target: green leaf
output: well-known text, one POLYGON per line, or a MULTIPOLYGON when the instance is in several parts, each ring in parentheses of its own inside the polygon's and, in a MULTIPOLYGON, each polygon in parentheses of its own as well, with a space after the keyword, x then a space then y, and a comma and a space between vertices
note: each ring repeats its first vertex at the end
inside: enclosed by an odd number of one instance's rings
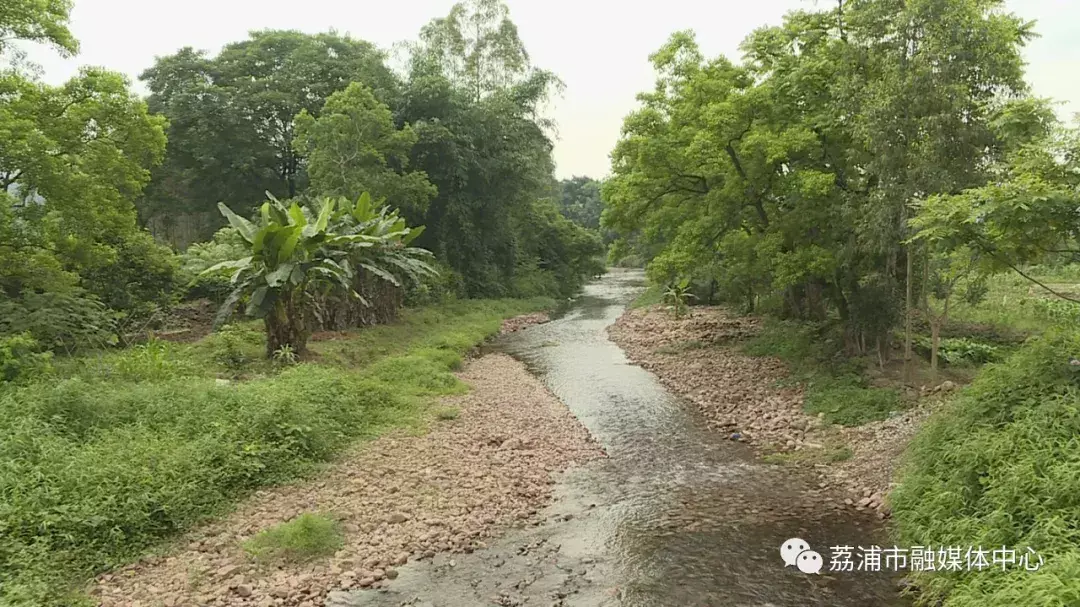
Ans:
POLYGON ((237 215, 223 203, 219 201, 218 206, 219 210, 227 219, 232 226, 237 229, 243 238, 249 243, 253 242, 254 237, 256 230, 255 226, 249 221, 237 215))
POLYGON ((298 264, 290 262, 282 264, 266 275, 266 282, 270 287, 277 288, 286 282, 298 264))
POLYGON ((206 269, 199 273, 199 276, 202 276, 215 273, 221 270, 229 269, 230 270, 238 270, 246 268, 252 263, 252 257, 246 257, 241 259, 221 262, 214 265, 206 269))

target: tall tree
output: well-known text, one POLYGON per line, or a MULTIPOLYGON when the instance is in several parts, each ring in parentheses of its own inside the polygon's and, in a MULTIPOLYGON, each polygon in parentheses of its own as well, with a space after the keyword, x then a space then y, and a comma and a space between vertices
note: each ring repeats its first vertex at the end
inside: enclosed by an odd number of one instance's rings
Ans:
POLYGON ((576 176, 570 179, 565 179, 560 182, 560 193, 559 208, 563 215, 582 226, 591 229, 598 230, 600 226, 600 217, 603 210, 603 202, 601 198, 601 182, 590 178, 581 176, 576 176))
POLYGON ((78 50, 78 43, 69 30, 68 23, 72 6, 72 0, 6 0, 0 11, 0 55, 9 52, 13 42, 21 40, 48 44, 65 56, 74 55, 78 50))
POLYGON ((332 33, 309 35, 297 31, 254 31, 248 40, 227 45, 215 58, 187 47, 170 56, 161 58, 141 76, 152 92, 149 101, 152 110, 164 114, 170 121, 168 156, 140 206, 144 220, 167 211, 213 212, 218 201, 226 200, 240 208, 254 208, 268 191, 281 197, 293 197, 307 185, 304 158, 295 151, 293 118, 303 110, 316 117, 329 96, 356 81, 368 85, 380 101, 392 104, 397 98, 397 81, 384 63, 384 54, 369 43, 332 33))
POLYGON ((319 196, 343 196, 348 199, 355 199, 365 192, 412 217, 422 217, 429 200, 437 193, 423 171, 409 171, 409 153, 418 139, 411 127, 396 128, 390 109, 376 98, 369 88, 359 83, 352 83, 349 87, 330 96, 317 119, 304 109, 296 119, 296 146, 299 153, 307 156, 307 166, 312 189, 319 196))
POLYGON ((500 0, 467 0, 455 4, 446 17, 434 19, 421 30, 419 52, 428 55, 439 64, 443 72, 455 85, 467 90, 475 102, 491 92, 505 89, 522 79, 530 69, 529 55, 519 37, 516 25, 510 20, 508 7, 500 0))

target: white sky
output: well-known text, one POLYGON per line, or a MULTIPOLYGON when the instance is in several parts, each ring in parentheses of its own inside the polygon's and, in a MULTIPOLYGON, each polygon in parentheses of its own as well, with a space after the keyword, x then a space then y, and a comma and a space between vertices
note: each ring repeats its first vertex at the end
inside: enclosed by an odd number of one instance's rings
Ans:
MULTIPOLYGON (((536 65, 554 71, 568 86, 552 113, 560 128, 555 150, 558 176, 586 175, 599 178, 609 173, 609 153, 617 140, 623 117, 635 108, 635 93, 652 88, 654 77, 646 58, 677 29, 694 29, 707 57, 722 53, 738 60, 737 45, 757 26, 779 23, 787 10, 814 7, 814 0, 672 0, 638 4, 614 0, 507 0, 512 16, 536 65)), ((269 28, 318 32, 333 28, 388 49, 396 41, 415 38, 423 23, 447 13, 455 0, 399 0, 393 3, 364 0, 187 0, 183 3, 160 0, 75 0, 71 28, 81 44, 81 54, 68 61, 45 49, 31 48, 30 58, 44 67, 46 81, 58 83, 68 79, 80 65, 98 65, 127 74, 142 92, 136 76, 158 57, 188 46, 217 52, 223 44, 243 39, 249 30, 269 28)), ((1063 100, 1062 118, 1071 118, 1080 106, 1080 3, 1075 0, 1005 0, 1010 10, 1037 23, 1036 29, 1042 36, 1027 48, 1028 77, 1037 95, 1063 100)))

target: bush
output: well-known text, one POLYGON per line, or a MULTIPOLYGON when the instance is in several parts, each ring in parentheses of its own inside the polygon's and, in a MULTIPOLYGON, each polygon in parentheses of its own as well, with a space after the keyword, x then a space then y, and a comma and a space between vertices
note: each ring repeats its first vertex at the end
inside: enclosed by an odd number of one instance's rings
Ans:
POLYGON ((53 292, 43 293, 28 293, 20 300, 0 301, 0 335, 28 333, 43 347, 52 351, 71 354, 88 349, 103 348, 117 343, 117 329, 118 313, 108 309, 96 298, 76 290, 69 294, 53 292))
POLYGON ((214 362, 220 365, 233 374, 237 374, 251 361, 259 357, 265 349, 265 336, 259 332, 240 325, 225 325, 209 337, 206 342, 211 351, 214 362))
POLYGON ((896 537, 902 545, 1009 547, 1023 553, 1029 546, 1046 560, 1036 573, 1017 568, 916 574, 914 580, 921 591, 919 604, 952 606, 1013 605, 1019 606, 1076 605, 1080 599, 1080 447, 1080 373, 1068 361, 1080 352, 1080 332, 1053 331, 1027 344, 1004 363, 990 365, 947 406, 934 414, 912 442, 899 478, 900 484, 890 496, 896 537))
POLYGON ((184 297, 188 299, 207 298, 219 304, 223 302, 232 289, 230 271, 224 271, 210 275, 200 275, 200 273, 218 263, 244 257, 247 251, 239 232, 230 226, 218 230, 209 242, 191 244, 180 256, 180 279, 186 290, 184 297))
MULTIPOLYGON (((966 338, 948 338, 939 340, 939 357, 944 363, 952 365, 961 364, 972 364, 979 365, 1000 360, 1003 355, 1001 347, 976 341, 966 338)), ((931 352, 931 338, 920 336, 914 340, 914 346, 917 353, 929 359, 931 352)))
POLYGON ((41 352, 38 343, 28 331, 20 334, 0 339, 0 382, 14 382, 33 377, 37 377, 50 373, 52 370, 50 362, 53 355, 49 352, 41 352))
POLYGON ((823 413, 826 421, 847 426, 854 426, 885 418, 906 406, 896 389, 870 386, 863 374, 864 364, 861 360, 844 357, 841 328, 833 323, 810 323, 791 321, 769 320, 758 335, 742 345, 744 353, 754 356, 774 356, 786 362, 794 378, 805 386, 804 407, 808 413, 817 415, 823 413))
POLYGON ((815 415, 823 413, 826 422, 849 426, 858 426, 872 421, 885 419, 892 413, 904 408, 898 391, 890 388, 868 386, 861 376, 847 375, 839 377, 818 378, 807 383, 804 399, 804 407, 807 412, 815 415))

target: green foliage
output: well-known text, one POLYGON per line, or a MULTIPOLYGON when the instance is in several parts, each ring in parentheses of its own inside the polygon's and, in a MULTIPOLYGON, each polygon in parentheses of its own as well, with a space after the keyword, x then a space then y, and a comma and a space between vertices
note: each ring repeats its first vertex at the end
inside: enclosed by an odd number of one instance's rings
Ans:
POLYGON ((570 179, 564 179, 559 182, 560 197, 559 202, 559 210, 566 217, 578 225, 602 234, 602 239, 605 245, 611 244, 616 238, 615 232, 607 229, 601 231, 600 220, 603 211, 604 205, 601 195, 602 182, 586 177, 576 176, 570 179))
POLYGON ((1018 548, 1018 557, 1030 546, 1046 559, 1037 572, 1014 568, 916 574, 914 582, 921 588, 920 604, 955 606, 996 605, 1071 605, 1080 597, 1080 519, 1080 485, 1077 480, 1080 460, 1075 438, 1080 434, 1080 382, 1070 359, 1080 352, 1080 336, 1073 331, 1053 331, 1023 347, 1004 363, 987 367, 970 386, 932 416, 911 445, 897 487, 890 496, 897 539, 900 545, 964 545, 1018 548))
POLYGON ((871 421, 886 419, 891 414, 905 408, 896 389, 892 388, 868 386, 864 377, 857 375, 846 375, 834 377, 818 377, 807 382, 804 400, 804 408, 808 413, 816 415, 823 413, 825 422, 849 426, 858 426, 871 421))
POLYGON ((670 283, 665 289, 663 293, 663 299, 664 303, 672 307, 675 318, 678 319, 689 310, 688 300, 695 298, 690 288, 690 280, 685 278, 680 281, 670 283))
POLYGON ((355 289, 353 268, 362 269, 379 279, 401 286, 396 273, 415 279, 434 270, 418 258, 431 253, 407 246, 423 229, 409 229, 395 212, 374 209, 369 195, 365 193, 353 204, 344 199, 325 198, 310 206, 293 202, 287 206, 273 197, 261 207, 258 225, 238 216, 221 203, 220 209, 247 244, 249 256, 220 263, 203 271, 209 275, 222 269, 234 270, 232 281, 234 289, 226 299, 218 316, 219 323, 227 319, 241 299, 247 298, 246 314, 265 319, 267 334, 267 357, 271 358, 284 345, 298 356, 304 355, 311 330, 310 318, 317 296, 340 292, 357 299, 364 305, 369 304, 355 289))
POLYGON ((6 3, 3 11, 0 15, 0 53, 8 53, 11 43, 20 40, 49 44, 66 57, 78 51, 78 44, 67 27, 72 5, 71 0, 11 0, 6 3))
POLYGON ((41 352, 38 342, 28 332, 0 338, 0 382, 15 382, 23 379, 44 377, 52 372, 51 364, 52 352, 41 352))
POLYGON ((214 58, 188 47, 161 58, 140 76, 151 91, 149 102, 151 109, 169 119, 169 150, 163 165, 155 172, 153 182, 138 207, 144 220, 180 213, 215 214, 218 201, 231 201, 243 215, 260 203, 267 191, 280 198, 294 198, 308 184, 304 161, 295 149, 293 118, 303 111, 317 118, 328 97, 356 81, 370 87, 382 102, 392 102, 397 96, 397 82, 384 63, 383 54, 370 43, 334 33, 307 34, 296 31, 267 30, 252 32, 248 39, 226 45, 214 58))
POLYGON ((759 334, 742 345, 743 352, 753 356, 770 356, 778 358, 788 364, 794 380, 800 383, 804 389, 804 410, 813 415, 824 414, 825 421, 848 426, 857 426, 871 421, 884 419, 907 406, 896 389, 871 386, 864 376, 861 361, 849 358, 843 354, 842 337, 834 324, 815 324, 774 320, 766 323, 759 334))
POLYGON ((344 537, 339 524, 334 520, 325 516, 311 513, 305 513, 289 521, 264 530, 244 542, 243 547, 246 552, 258 561, 270 563, 274 562, 301 563, 324 557, 330 556, 344 545, 344 537))
POLYGON ((207 269, 223 262, 238 259, 244 256, 245 248, 243 239, 235 228, 229 226, 219 229, 210 241, 192 244, 179 256, 181 280, 187 287, 186 298, 193 299, 204 297, 221 304, 231 290, 231 273, 224 269, 215 273, 203 273, 207 269))
POLYGON ((44 347, 52 351, 70 354, 90 349, 107 347, 117 344, 117 330, 118 314, 108 309, 97 299, 75 289, 69 293, 51 292, 27 294, 19 300, 0 301, 0 335, 9 335, 27 332, 44 347))
POLYGON ((296 364, 300 359, 290 345, 286 344, 283 345, 273 352, 272 358, 274 362, 283 365, 291 365, 296 364))
POLYGON ((411 127, 396 128, 390 108, 376 98, 370 88, 356 82, 330 96, 321 110, 321 116, 317 119, 304 109, 296 118, 294 145, 299 153, 307 156, 307 166, 312 192, 322 196, 342 196, 351 200, 367 192, 394 208, 400 209, 406 217, 421 217, 436 190, 422 171, 407 172, 410 151, 418 139, 411 127))
POLYGON ((313 344, 322 363, 284 367, 268 377, 218 386, 211 367, 200 361, 213 349, 153 342, 144 348, 98 356, 83 365, 66 365, 59 380, 0 389, 0 518, 6 526, 0 537, 0 567, 5 573, 0 604, 58 607, 75 603, 69 591, 92 573, 137 557, 143 550, 222 511, 257 488, 278 483, 308 472, 355 440, 375 436, 386 428, 422 422, 424 406, 435 396, 464 390, 452 373, 462 354, 499 329, 502 318, 552 305, 552 300, 456 301, 441 307, 409 311, 401 324, 371 327, 342 339, 313 344))
MULTIPOLYGON (((953 365, 958 364, 968 364, 979 365, 999 361, 1003 356, 1002 347, 991 344, 983 343, 967 338, 947 338, 941 340, 939 347, 939 356, 947 364, 953 365)), ((919 336, 915 341, 916 349, 925 352, 929 357, 931 346, 931 340, 924 336, 919 336)))
POLYGON ((437 420, 446 421, 456 420, 460 415, 460 410, 453 407, 444 407, 436 411, 435 415, 437 420))
POLYGON ((242 370, 252 358, 252 347, 264 348, 264 339, 260 333, 235 324, 229 324, 221 327, 207 338, 206 342, 212 353, 213 360, 230 372, 235 374, 242 370))
POLYGON ((838 316, 845 326, 847 348, 858 353, 889 338, 903 290, 909 243, 909 203, 915 198, 980 186, 992 177, 991 164, 1007 155, 1003 132, 1024 132, 1017 112, 1007 121, 991 110, 998 99, 1023 92, 1021 45, 1030 35, 1030 25, 994 5, 963 0, 905 3, 873 0, 790 12, 779 26, 758 28, 744 40, 740 64, 725 57, 705 58, 690 31, 676 32, 650 58, 657 74, 656 87, 639 95, 640 107, 625 119, 621 137, 612 153, 612 176, 604 182, 601 224, 622 238, 612 260, 633 252, 643 257, 651 280, 661 285, 680 276, 715 289, 716 297, 747 310, 763 309, 790 318, 819 321, 838 316))

